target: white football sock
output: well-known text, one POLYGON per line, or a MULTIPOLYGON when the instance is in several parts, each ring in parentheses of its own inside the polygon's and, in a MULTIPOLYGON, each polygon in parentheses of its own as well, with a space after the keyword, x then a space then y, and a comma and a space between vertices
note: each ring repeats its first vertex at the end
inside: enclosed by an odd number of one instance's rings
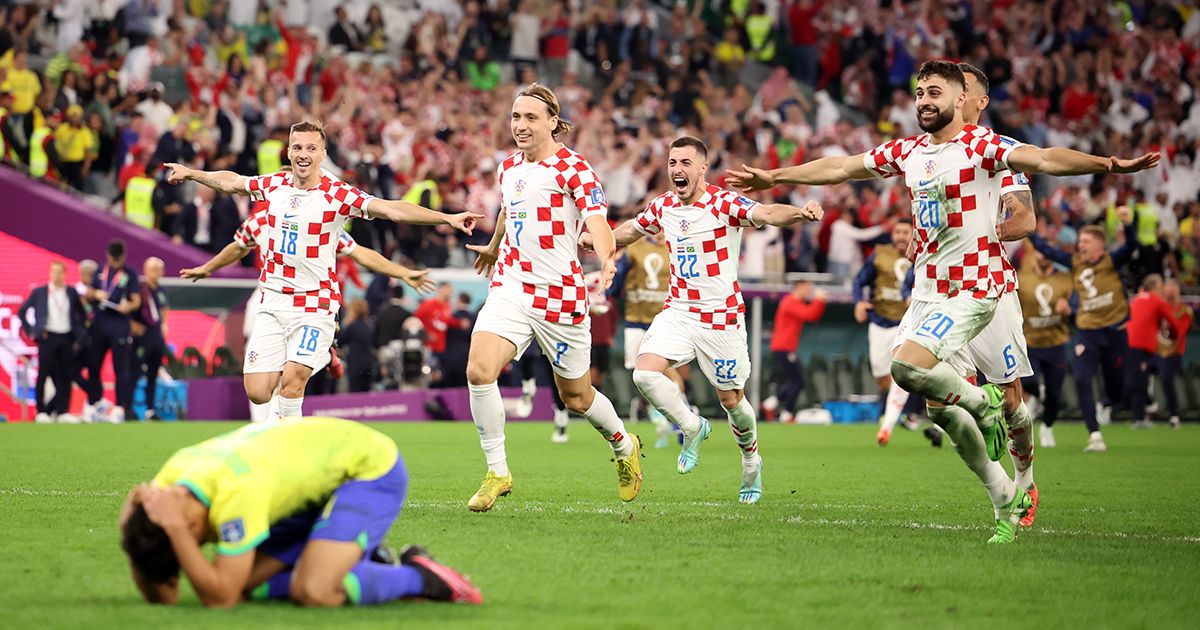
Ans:
POLYGON ((1032 419, 1024 402, 1022 402, 1007 420, 1009 427, 1010 436, 1009 447, 1014 467, 1014 482, 1023 488, 1028 489, 1033 485, 1033 465, 1034 445, 1032 431, 1032 419))
POLYGON ((292 419, 302 417, 302 405, 304 397, 290 398, 278 396, 278 411, 281 419, 292 419))
POLYGON ((633 380, 647 401, 663 413, 672 421, 688 436, 694 436, 700 429, 700 420, 681 399, 676 383, 663 373, 651 370, 634 370, 633 375, 633 380))
POLYGON ((569 412, 565 409, 555 409, 553 417, 553 421, 556 428, 565 430, 569 423, 569 412))
POLYGON ((270 421, 272 413, 274 399, 266 403, 258 404, 251 401, 249 404, 250 408, 250 420, 253 422, 265 422, 270 421))
POLYGON ((610 400, 593 387, 594 400, 590 407, 583 415, 600 433, 610 444, 616 456, 622 458, 630 456, 633 451, 633 442, 626 432, 624 425, 610 400))
POLYGON ((881 420, 881 428, 890 432, 898 422, 902 414, 904 408, 908 400, 909 394, 899 386, 893 382, 888 391, 881 420))
POLYGON ((494 382, 486 385, 469 385, 470 405, 473 418, 480 436, 481 444, 489 470, 502 477, 510 475, 506 461, 504 428, 505 422, 504 404, 498 385, 494 382))
POLYGON ((726 409, 728 421, 737 443, 742 452, 743 466, 750 465, 756 466, 758 461, 757 452, 757 442, 756 419, 753 407, 744 396, 739 404, 732 409, 726 409))
POLYGON ((964 463, 978 476, 988 493, 994 507, 1001 507, 1011 502, 1015 493, 1015 485, 999 462, 994 462, 989 459, 981 432, 973 418, 965 410, 954 406, 942 407, 930 405, 928 410, 930 419, 937 425, 944 429, 964 463))

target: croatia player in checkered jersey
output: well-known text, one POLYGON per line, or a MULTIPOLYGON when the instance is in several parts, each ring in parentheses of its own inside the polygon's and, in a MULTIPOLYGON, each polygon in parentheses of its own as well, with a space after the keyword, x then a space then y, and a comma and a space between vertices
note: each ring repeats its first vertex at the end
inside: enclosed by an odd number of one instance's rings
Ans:
POLYGON ((491 275, 489 294, 478 315, 471 339, 467 369, 472 415, 477 426, 488 469, 480 488, 468 501, 468 509, 478 512, 490 510, 499 496, 507 495, 513 487, 505 450, 503 401, 497 383, 501 370, 536 341, 551 362, 560 399, 570 411, 586 418, 612 446, 618 479, 618 494, 623 501, 632 501, 639 493, 642 482, 638 437, 628 434, 611 401, 592 386, 590 374, 591 342, 588 296, 578 250, 581 229, 586 225, 595 241, 601 264, 601 291, 608 288, 615 273, 615 249, 604 194, 594 171, 584 158, 554 139, 571 128, 562 118, 555 94, 535 82, 520 92, 511 107, 510 130, 519 150, 499 165, 497 174, 502 196, 496 230, 489 245, 467 246, 478 254, 476 270, 491 275))
MULTIPOLYGON (((268 255, 269 213, 263 212, 247 218, 235 233, 234 239, 202 266, 181 271, 181 277, 197 280, 209 277, 218 270, 239 261, 251 250, 255 250, 260 259, 268 255)), ((335 253, 337 258, 348 257, 373 273, 385 275, 400 280, 421 294, 433 293, 437 283, 429 278, 429 270, 415 270, 393 262, 377 251, 365 246, 359 246, 347 231, 339 232, 335 253)), ((270 401, 264 404, 251 403, 251 421, 278 419, 278 388, 270 401)))
POLYGON ((926 397, 930 418, 948 433, 965 463, 982 481, 997 513, 996 530, 989 543, 1010 543, 1032 504, 1028 493, 1010 479, 998 461, 1005 447, 1003 394, 995 384, 977 388, 964 377, 974 371, 967 349, 968 342, 991 323, 1001 296, 1016 287, 1014 270, 1005 264, 996 230, 1003 170, 1060 175, 1136 172, 1156 165, 1161 157, 1153 152, 1131 160, 1094 156, 1063 148, 1040 149, 965 123, 961 112, 966 99, 964 74, 957 64, 942 60, 924 63, 918 72, 915 107, 923 135, 892 141, 860 155, 823 158, 801 166, 769 171, 746 167, 729 173, 731 180, 747 189, 763 189, 778 184, 824 185, 874 177, 903 176, 912 200, 917 260, 913 303, 902 320, 893 356, 892 376, 904 389, 926 397))
POLYGON ((663 234, 670 248, 670 290, 662 311, 655 316, 638 349, 633 380, 647 401, 679 426, 685 439, 676 466, 680 474, 688 473, 697 465, 699 445, 712 432, 709 422, 693 413, 680 397, 676 383, 667 376, 666 370, 695 361, 716 391, 742 455, 742 475, 738 498, 744 505, 758 502, 762 495, 762 459, 758 452, 755 410, 743 393, 751 369, 744 318, 745 306, 737 279, 742 229, 820 220, 823 214, 820 205, 812 201, 802 208, 779 204, 761 204, 706 182, 707 146, 697 138, 685 136, 671 142, 667 163, 668 175, 675 188, 657 197, 637 216, 613 231, 618 246, 628 245, 647 235, 663 234))
MULTIPOLYGON (((349 218, 379 218, 422 224, 448 224, 469 234, 480 215, 468 213, 448 215, 405 202, 377 199, 352 186, 323 175, 320 166, 326 156, 326 136, 321 124, 307 121, 292 125, 287 152, 293 171, 246 178, 230 171, 206 172, 168 163, 168 183, 177 184, 190 180, 227 194, 240 194, 267 201, 265 244, 262 236, 244 246, 262 244, 264 264, 260 279, 262 299, 248 344, 244 371, 244 386, 251 403, 267 404, 279 387, 279 413, 282 418, 300 417, 304 391, 310 375, 328 362, 341 297, 335 262, 338 236, 349 218)), ((193 277, 196 270, 182 270, 183 277, 193 277)), ((238 232, 244 240, 248 233, 238 232)))

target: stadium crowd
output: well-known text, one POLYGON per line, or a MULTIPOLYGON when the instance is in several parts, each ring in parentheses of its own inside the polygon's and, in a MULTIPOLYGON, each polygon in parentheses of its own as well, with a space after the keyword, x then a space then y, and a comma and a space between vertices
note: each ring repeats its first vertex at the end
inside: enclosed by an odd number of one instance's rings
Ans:
MULTIPOLYGON (((684 2, 540 0, 346 2, 311 0, 245 2, 148 0, 59 1, 7 5, 0 20, 0 84, 6 159, 84 192, 136 221, 208 250, 219 249, 248 208, 204 192, 156 185, 159 163, 174 161, 251 173, 277 169, 283 127, 306 116, 323 119, 331 132, 331 171, 376 194, 412 196, 432 207, 495 214, 499 196, 492 173, 511 145, 505 120, 516 86, 537 79, 555 88, 576 131, 565 141, 590 159, 603 178, 613 218, 630 216, 662 187, 665 143, 684 131, 705 138, 712 147, 712 177, 744 162, 768 167, 868 149, 889 137, 918 133, 910 86, 917 61, 932 57, 962 58, 981 66, 990 78, 992 103, 983 122, 1019 139, 1107 154, 1163 151, 1165 167, 1138 177, 1098 176, 1033 182, 1046 236, 1069 247, 1082 224, 1103 223, 1119 239, 1113 216, 1119 203, 1134 204, 1141 229, 1131 288, 1147 273, 1161 271, 1195 285, 1200 233, 1196 148, 1200 133, 1200 14, 1190 2, 1156 1, 1125 3, 935 0, 909 2, 779 1, 684 2)), ((815 196, 831 211, 819 226, 749 235, 742 274, 753 278, 777 271, 829 271, 846 280, 907 201, 898 185, 875 183, 778 193, 799 202, 815 196)), ((467 266, 459 238, 442 229, 357 226, 355 236, 386 253, 425 266, 467 266)))
MULTIPOLYGON (((287 126, 304 118, 322 119, 330 133, 328 171, 378 196, 404 198, 438 210, 478 212, 488 217, 470 240, 485 243, 500 200, 495 167, 512 149, 507 114, 518 87, 536 79, 554 88, 575 130, 563 140, 588 158, 602 178, 613 221, 631 216, 668 185, 662 168, 668 142, 684 132, 704 138, 710 148, 710 179, 721 184, 725 170, 743 163, 772 168, 825 156, 860 153, 886 140, 919 133, 910 90, 918 62, 938 56, 972 61, 988 73, 991 101, 982 123, 1021 140, 1105 154, 1164 153, 1163 166, 1140 175, 1033 179, 1041 237, 1070 250, 1084 225, 1100 224, 1114 245, 1125 239, 1116 208, 1134 208, 1138 242, 1123 279, 1131 292, 1152 272, 1196 287, 1200 252, 1200 97, 1200 9, 1184 1, 1111 2, 1002 0, 837 1, 501 0, 284 1, 58 0, 0 3, 0 153, 5 161, 177 240, 215 253, 253 209, 244 197, 227 198, 198 186, 166 186, 159 166, 168 161, 251 174, 277 171, 283 164, 287 126)), ((787 187, 770 192, 797 205, 816 198, 827 209, 824 222, 746 233, 740 272, 744 278, 778 277, 782 271, 820 271, 846 284, 898 218, 908 214, 907 197, 896 179, 817 188, 787 187)), ((447 228, 358 221, 351 228, 356 240, 396 260, 420 267, 469 267, 461 236, 447 228)), ((348 307, 348 320, 381 329, 389 303, 425 321, 426 352, 439 353, 470 312, 447 288, 436 309, 398 301, 385 281, 367 290, 370 308, 348 307)), ((367 344, 368 332, 347 325, 348 343, 367 344)), ((401 339, 403 318, 390 324, 401 339)))

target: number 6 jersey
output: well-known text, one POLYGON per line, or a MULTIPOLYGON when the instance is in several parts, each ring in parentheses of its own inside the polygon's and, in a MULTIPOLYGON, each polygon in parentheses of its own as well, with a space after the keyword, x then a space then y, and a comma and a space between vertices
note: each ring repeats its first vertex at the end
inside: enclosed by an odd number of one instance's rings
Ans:
POLYGON ((734 192, 709 184, 697 201, 686 206, 673 190, 654 198, 634 220, 634 227, 645 234, 663 233, 670 249, 670 291, 663 310, 674 308, 685 312, 689 318, 707 328, 715 330, 739 329, 743 326, 745 305, 737 279, 742 227, 759 227, 752 216, 759 204, 734 192))
POLYGON ((864 166, 879 178, 903 175, 911 200, 917 258, 915 265, 913 299, 921 301, 941 301, 966 290, 975 298, 996 298, 1017 288, 1015 271, 1007 261, 996 233, 996 219, 999 214, 1002 182, 1008 168, 1007 159, 1020 144, 985 127, 968 125, 949 142, 934 145, 929 134, 891 141, 864 154, 864 166))
POLYGON ((254 224, 248 221, 235 235, 235 241, 244 248, 260 248, 263 265, 259 280, 263 290, 262 307, 266 309, 335 315, 340 307, 342 297, 336 271, 336 258, 339 241, 345 222, 351 218, 369 218, 366 208, 373 197, 348 184, 323 176, 317 186, 308 190, 295 187, 292 173, 281 172, 247 179, 247 189, 254 199, 268 202, 268 207, 254 224))

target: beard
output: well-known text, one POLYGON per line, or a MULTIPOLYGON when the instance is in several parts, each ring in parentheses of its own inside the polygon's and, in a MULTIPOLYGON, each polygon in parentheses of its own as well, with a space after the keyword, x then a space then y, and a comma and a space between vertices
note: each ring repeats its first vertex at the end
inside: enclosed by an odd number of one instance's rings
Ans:
POLYGON ((928 133, 936 133, 952 122, 955 109, 951 108, 946 110, 939 110, 937 115, 930 123, 925 123, 921 118, 920 112, 918 112, 918 123, 921 129, 928 133))

